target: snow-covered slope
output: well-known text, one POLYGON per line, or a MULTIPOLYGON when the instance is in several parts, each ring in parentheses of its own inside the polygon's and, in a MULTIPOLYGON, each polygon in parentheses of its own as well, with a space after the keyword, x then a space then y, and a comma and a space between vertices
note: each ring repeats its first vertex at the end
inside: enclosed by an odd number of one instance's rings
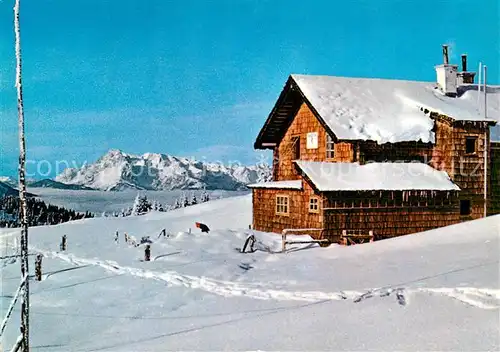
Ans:
POLYGON ((219 164, 209 163, 161 154, 147 153, 141 156, 127 154, 117 150, 111 150, 94 163, 86 165, 79 169, 69 168, 56 177, 56 181, 67 184, 79 185, 101 190, 122 190, 127 189, 160 190, 185 189, 201 189, 242 190, 248 183, 260 182, 268 178, 270 174, 270 169, 268 165, 226 167, 219 164))
MULTIPOLYGON (((350 247, 332 246, 324 249, 314 245, 290 245, 286 253, 279 253, 281 236, 248 230, 251 219, 251 196, 243 196, 214 201, 166 213, 152 213, 141 217, 91 219, 56 226, 33 228, 30 232, 30 251, 43 253, 43 281, 30 283, 32 350, 69 351, 154 351, 179 350, 202 351, 226 350, 363 351, 425 350, 454 351, 496 351, 500 350, 499 323, 500 292, 498 275, 500 220, 498 216, 399 238, 350 247), (151 236, 151 262, 143 262, 144 246, 134 247, 124 242, 124 231, 138 239, 147 235, 151 236), (256 235, 255 253, 239 253, 248 234, 256 235), (194 225, 195 220, 207 224, 212 231, 203 235, 194 225), (58 252, 61 235, 68 235, 68 251, 58 252), (164 227, 169 237, 156 237, 164 227), (119 241, 115 244, 114 235, 119 230, 119 241)), ((0 260, 2 281, 1 314, 5 312, 19 281, 19 265, 0 260)), ((9 349, 18 334, 19 312, 15 310, 1 345, 9 349)), ((0 253, 11 253, 18 230, 0 230, 0 253)))

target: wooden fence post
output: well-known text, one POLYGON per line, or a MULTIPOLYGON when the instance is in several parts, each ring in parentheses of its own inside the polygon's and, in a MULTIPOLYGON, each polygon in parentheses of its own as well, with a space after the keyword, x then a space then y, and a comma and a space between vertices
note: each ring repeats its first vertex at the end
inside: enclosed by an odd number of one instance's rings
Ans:
POLYGON ((67 248, 67 237, 68 236, 64 235, 63 234, 60 246, 60 250, 63 251, 65 251, 67 248))
POLYGON ((119 241, 119 232, 117 231, 116 231, 115 236, 114 240, 115 238, 115 243, 118 243, 119 241))
POLYGON ((148 243, 145 247, 145 255, 144 260, 146 261, 150 261, 151 251, 150 245, 148 243))
POLYGON ((36 280, 38 281, 42 281, 42 261, 43 255, 41 254, 37 254, 35 261, 35 272, 36 280))
POLYGON ((285 252, 286 250, 286 232, 287 231, 283 230, 282 235, 282 252, 285 252))

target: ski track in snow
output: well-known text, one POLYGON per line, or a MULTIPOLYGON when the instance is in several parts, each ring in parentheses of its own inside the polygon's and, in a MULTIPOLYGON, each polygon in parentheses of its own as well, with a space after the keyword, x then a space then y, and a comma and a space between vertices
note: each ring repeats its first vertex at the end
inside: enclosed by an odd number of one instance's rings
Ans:
POLYGON ((121 266, 112 261, 82 258, 70 254, 48 251, 35 250, 45 256, 59 259, 78 266, 87 266, 92 265, 101 267, 106 270, 118 274, 126 274, 138 277, 166 282, 168 285, 200 290, 225 297, 245 297, 263 300, 296 301, 314 302, 328 300, 350 300, 356 303, 375 297, 386 297, 394 295, 400 305, 405 306, 409 304, 409 295, 415 293, 435 294, 455 299, 468 305, 478 308, 491 310, 500 308, 500 289, 477 288, 469 287, 445 288, 417 288, 413 289, 399 288, 378 288, 365 291, 344 291, 332 292, 310 291, 290 291, 267 289, 264 284, 257 283, 244 285, 239 283, 181 274, 174 271, 156 272, 137 268, 121 266))

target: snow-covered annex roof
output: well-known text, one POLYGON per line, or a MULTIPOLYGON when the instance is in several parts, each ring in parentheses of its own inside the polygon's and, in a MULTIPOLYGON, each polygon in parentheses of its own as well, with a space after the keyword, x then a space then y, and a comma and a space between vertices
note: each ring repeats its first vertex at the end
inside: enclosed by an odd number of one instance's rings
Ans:
POLYGON ((267 182, 252 184, 251 184, 246 187, 253 188, 259 188, 280 189, 292 189, 301 190, 302 188, 302 181, 300 180, 289 180, 285 181, 279 181, 267 182))
POLYGON ((443 191, 460 190, 460 188, 451 181, 447 173, 443 171, 439 171, 423 163, 392 163, 388 162, 380 163, 370 163, 362 165, 358 163, 342 163, 299 161, 294 161, 319 191, 350 191, 373 190, 426 190, 443 191))
MULTIPOLYGON (((433 82, 407 81, 401 80, 305 75, 294 74, 290 76, 284 90, 256 142, 256 147, 261 147, 272 138, 276 141, 278 125, 271 126, 271 116, 275 121, 285 118, 286 113, 280 105, 292 105, 293 85, 297 86, 301 94, 310 104, 331 131, 341 140, 372 140, 380 143, 410 141, 434 142, 433 121, 425 111, 446 115, 456 120, 484 121, 484 113, 479 109, 477 84, 469 84, 459 87, 457 97, 447 97, 437 88, 437 84, 433 82), (291 93, 285 92, 291 86, 291 93)), ((500 86, 488 86, 488 121, 493 122, 500 120, 500 86)), ((500 134, 496 129, 492 134, 492 140, 500 140, 500 134)))

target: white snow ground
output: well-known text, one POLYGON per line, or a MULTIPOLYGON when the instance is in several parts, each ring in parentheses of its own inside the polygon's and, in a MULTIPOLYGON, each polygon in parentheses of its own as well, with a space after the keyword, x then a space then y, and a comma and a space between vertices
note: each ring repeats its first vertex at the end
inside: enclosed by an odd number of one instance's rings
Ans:
MULTIPOLYGON (((499 326, 499 254, 500 220, 498 216, 414 235, 354 247, 302 245, 291 246, 287 253, 276 253, 280 248, 280 236, 256 232, 258 251, 247 255, 237 252, 250 232, 248 225, 251 221, 251 196, 243 196, 219 200, 166 213, 155 213, 140 217, 88 219, 56 226, 32 228, 30 234, 31 251, 45 254, 43 282, 31 282, 31 326, 33 351, 84 351, 251 350, 455 350, 479 351, 500 349, 499 326), (152 262, 142 262, 143 250, 123 243, 124 230, 138 239, 145 235, 153 235, 152 262), (194 225, 195 220, 206 223, 213 231, 203 235, 194 225), (59 253, 59 243, 62 234, 68 235, 68 251, 59 253), (165 227, 171 237, 158 239, 156 235, 165 227), (114 243, 114 232, 119 230, 119 244, 114 243)), ((2 315, 4 314, 19 281, 19 265, 4 260, 0 262, 2 315)), ((19 311, 15 311, 1 345, 8 349, 18 334, 19 311)), ((11 253, 17 231, 5 229, 0 232, 0 253, 11 253)))

